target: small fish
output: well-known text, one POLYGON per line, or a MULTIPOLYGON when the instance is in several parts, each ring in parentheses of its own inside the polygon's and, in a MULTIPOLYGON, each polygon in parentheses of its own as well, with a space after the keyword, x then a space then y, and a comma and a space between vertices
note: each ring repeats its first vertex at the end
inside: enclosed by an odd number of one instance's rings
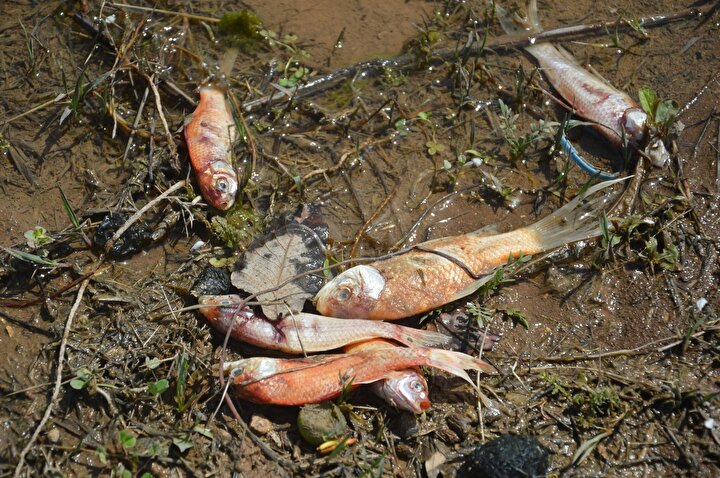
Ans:
POLYGON ((470 369, 488 373, 495 373, 494 367, 478 359, 462 353, 436 349, 416 347, 380 347, 349 354, 321 355, 298 359, 280 359, 255 357, 225 364, 225 370, 231 370, 230 379, 234 392, 242 398, 257 403, 284 405, 300 405, 320 402, 339 396, 346 387, 352 388, 384 379, 392 372, 418 366, 435 367, 462 378, 475 387, 465 370, 470 369))
POLYGON ((492 277, 491 273, 498 267, 521 255, 532 255, 553 249, 569 243, 600 235, 598 219, 604 205, 612 199, 614 195, 599 195, 587 201, 585 199, 615 183, 626 178, 596 184, 550 215, 531 225, 503 234, 495 234, 486 230, 479 230, 465 235, 442 238, 421 243, 408 251, 369 264, 352 267, 331 280, 319 291, 314 300, 317 310, 324 315, 352 319, 394 320, 426 312, 471 294, 492 277))
POLYGON ((199 297, 199 304, 207 306, 200 309, 201 314, 219 331, 225 333, 234 321, 231 336, 236 339, 262 348, 297 354, 326 351, 339 348, 345 345, 375 338, 383 338, 390 339, 405 345, 418 345, 428 347, 448 347, 456 340, 451 336, 436 332, 420 330, 384 322, 360 320, 351 321, 305 313, 296 313, 274 321, 258 316, 250 307, 243 307, 236 315, 237 307, 243 300, 237 295, 205 296, 199 297))
POLYGON ((202 196, 211 206, 221 210, 228 210, 234 203, 238 187, 238 176, 232 164, 232 147, 237 135, 236 126, 224 93, 221 89, 210 86, 200 88, 200 101, 192 117, 186 124, 184 132, 191 161, 202 196))
MULTIPOLYGON (((408 369, 389 372, 384 379, 371 383, 370 388, 375 394, 396 408, 417 414, 421 414, 431 406, 428 384, 418 366, 408 369)), ((349 345, 343 348, 346 353, 353 353, 374 348, 380 348, 395 345, 383 339, 374 339, 367 341, 349 345)))
MULTIPOLYGON (((631 146, 642 147, 647 139, 648 116, 632 98, 582 67, 568 51, 547 41, 526 46, 525 50, 537 60, 543 73, 554 88, 572 107, 576 114, 593 122, 595 129, 617 147, 623 147, 623 136, 631 146)), ((530 0, 528 7, 528 20, 520 20, 521 26, 511 19, 505 10, 496 5, 496 10, 502 26, 507 33, 518 34, 539 33, 543 30, 538 18, 536 0, 530 0)), ((660 138, 650 138, 644 151, 653 164, 660 167, 671 158, 660 138)))

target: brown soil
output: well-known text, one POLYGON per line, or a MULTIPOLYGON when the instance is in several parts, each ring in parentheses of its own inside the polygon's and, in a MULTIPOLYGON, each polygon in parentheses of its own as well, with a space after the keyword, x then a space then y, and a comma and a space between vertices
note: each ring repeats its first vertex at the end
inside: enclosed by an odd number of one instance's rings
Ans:
MULTIPOLYGON (((107 213, 136 211, 178 181, 191 177, 180 131, 193 106, 176 89, 193 98, 224 51, 215 23, 166 13, 118 9, 99 2, 6 2, 0 22, 0 132, 4 153, 0 241, 0 476, 179 475, 261 476, 322 475, 455 476, 463 451, 505 432, 533 435, 551 452, 551 473, 575 476, 719 476, 720 423, 717 331, 720 227, 720 17, 717 12, 640 32, 627 28, 560 41, 577 59, 635 98, 643 86, 677 102, 683 126, 672 162, 664 169, 646 168, 633 209, 611 219, 620 224, 635 215, 643 224, 611 249, 591 240, 545 257, 487 294, 469 297, 485 325, 502 339, 486 356, 501 373, 480 380, 494 407, 480 407, 472 389, 438 372, 427 372, 434 406, 416 420, 389 407, 360 387, 343 406, 359 443, 325 460, 296 433, 297 410, 235 401, 245 422, 259 414, 271 420, 273 431, 259 438, 272 452, 263 452, 221 401, 222 390, 212 366, 218 362, 223 340, 195 312, 179 310, 196 302, 189 290, 201 270, 220 259, 231 266, 243 248, 229 249, 213 231, 210 218, 218 213, 194 201, 193 184, 154 206, 143 218, 156 231, 162 218, 173 217, 167 234, 128 259, 113 262, 85 244, 107 213), (105 29, 124 55, 118 55, 72 19, 77 14, 114 20, 105 29), (51 413, 20 468, 18 460, 50 403, 64 344, 62 383, 51 413), (44 269, 10 255, 7 248, 46 256, 63 266, 44 269), (53 241, 33 251, 25 242, 24 233, 42 225, 53 241), (63 206, 60 189, 83 224, 76 231, 63 206), (167 133, 149 81, 157 82, 167 133), (166 379, 169 389, 153 395, 147 387, 166 379), (437 469, 427 460, 437 452, 446 458, 437 469), (78 96, 75 85, 98 80, 78 96), (139 116, 136 134, 124 128, 139 116), (64 327, 72 315, 70 334, 63 340, 64 327), (95 271, 81 295, 80 282, 95 271), (593 443, 581 459, 575 453, 593 443), (455 426, 460 416, 469 426, 455 426)), ((488 226, 504 232, 531 223, 574 195, 589 177, 561 156, 551 154, 552 137, 535 142, 516 161, 499 126, 498 97, 518 112, 518 134, 525 134, 540 120, 559 121, 564 113, 551 102, 552 90, 529 57, 519 49, 488 51, 465 62, 433 58, 431 51, 465 44, 474 21, 482 33, 488 17, 485 2, 365 1, 254 1, 244 2, 141 2, 137 5, 216 18, 245 6, 255 12, 280 43, 263 42, 240 53, 227 87, 238 104, 264 96, 302 63, 316 76, 359 61, 413 51, 418 57, 413 68, 361 75, 307 98, 246 114, 251 140, 236 147, 239 168, 255 166, 238 203, 261 216, 319 203, 330 228, 331 253, 336 259, 381 255, 403 240, 405 245, 488 226), (480 167, 461 166, 457 155, 481 153, 480 167)), ((628 1, 612 6, 588 0, 541 2, 539 15, 546 29, 599 21, 626 22, 646 15, 687 11, 696 3, 628 1)), ((606 170, 623 161, 588 128, 572 135, 581 153, 606 170)), ((232 344, 228 358, 259 351, 232 344)), ((489 30, 491 40, 503 34, 495 23, 489 30)))

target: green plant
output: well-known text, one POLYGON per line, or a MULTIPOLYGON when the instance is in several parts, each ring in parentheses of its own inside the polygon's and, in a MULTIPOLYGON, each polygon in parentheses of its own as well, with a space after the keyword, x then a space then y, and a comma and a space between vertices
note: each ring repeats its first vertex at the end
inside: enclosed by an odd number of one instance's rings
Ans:
POLYGON ((532 123, 529 127, 530 131, 524 135, 519 135, 516 123, 520 115, 515 113, 499 98, 500 115, 499 118, 501 131, 510 148, 510 156, 513 162, 520 160, 531 146, 545 139, 552 138, 555 134, 558 123, 541 120, 537 123, 532 123))
POLYGON ((638 95, 641 107, 648 116, 648 123, 650 127, 656 128, 660 137, 665 138, 675 138, 683 128, 683 124, 679 122, 677 118, 679 111, 678 104, 673 100, 667 99, 661 100, 652 88, 644 87, 639 90, 638 95))

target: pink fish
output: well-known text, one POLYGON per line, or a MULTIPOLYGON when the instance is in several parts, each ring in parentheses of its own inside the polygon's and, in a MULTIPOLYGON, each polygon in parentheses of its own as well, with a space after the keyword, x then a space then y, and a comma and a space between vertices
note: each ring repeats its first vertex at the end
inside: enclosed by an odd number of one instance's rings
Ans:
POLYGON ((299 405, 324 401, 339 396, 346 387, 350 388, 384 379, 392 372, 420 366, 435 367, 462 378, 474 386, 464 369, 470 369, 488 373, 495 373, 494 367, 478 359, 459 352, 417 347, 380 347, 349 354, 321 355, 300 359, 280 359, 255 357, 227 363, 224 368, 231 371, 230 378, 234 392, 241 397, 257 403, 284 405, 299 405))
POLYGON ((223 90, 216 87, 207 86, 200 89, 200 101, 190 120, 186 124, 184 132, 192 166, 202 195, 209 205, 221 210, 229 209, 234 203, 238 187, 238 178, 232 162, 232 146, 237 134, 236 126, 223 90))
POLYGON ((419 345, 429 347, 447 347, 453 343, 454 337, 437 332, 426 331, 378 321, 354 320, 340 319, 305 313, 296 313, 275 321, 256 315, 250 307, 244 307, 237 311, 242 299, 236 295, 200 296, 199 303, 205 306, 200 309, 201 314, 219 331, 225 332, 232 326, 231 336, 236 339, 266 349, 277 350, 294 354, 311 353, 336 349, 348 344, 366 341, 375 338, 390 339, 405 345, 419 345))

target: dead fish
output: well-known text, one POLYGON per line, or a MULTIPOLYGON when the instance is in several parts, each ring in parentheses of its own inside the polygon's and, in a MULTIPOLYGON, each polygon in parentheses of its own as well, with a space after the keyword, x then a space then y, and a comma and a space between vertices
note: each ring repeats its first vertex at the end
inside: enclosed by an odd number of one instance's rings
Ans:
POLYGON ((487 373, 495 373, 494 367, 478 359, 462 353, 430 348, 412 347, 380 347, 349 354, 321 355, 298 359, 282 359, 255 357, 225 364, 225 370, 230 370, 230 379, 234 393, 247 400, 257 403, 284 405, 300 405, 320 402, 337 397, 345 389, 382 380, 394 371, 420 366, 428 366, 440 369, 462 378, 475 387, 465 370, 469 369, 487 373))
POLYGON ((471 294, 490 279, 493 270, 522 255, 532 255, 553 249, 569 243, 600 235, 599 217, 604 205, 611 200, 613 195, 598 195, 585 202, 585 199, 626 178, 598 183, 550 215, 531 225, 502 234, 479 230, 465 235, 442 238, 421 243, 405 252, 365 265, 352 267, 332 279, 319 291, 314 300, 317 310, 324 315, 352 319, 394 320, 426 312, 471 294))
POLYGON ((200 89, 200 101, 190 120, 185 125, 184 132, 192 166, 202 195, 209 205, 221 210, 228 210, 234 203, 238 187, 238 178, 232 162, 232 147, 237 135, 236 126, 223 90, 212 86, 207 86, 200 89))
POLYGON ((199 303, 206 306, 200 309, 201 314, 220 332, 226 332, 234 321, 231 336, 236 339, 263 348, 296 354, 326 351, 339 348, 345 345, 375 338, 383 338, 390 339, 405 345, 418 345, 428 347, 447 347, 455 341, 453 337, 437 332, 426 331, 384 322, 357 320, 351 321, 305 313, 296 313, 274 321, 258 316, 250 307, 243 307, 236 313, 238 305, 243 301, 238 295, 206 296, 199 297, 199 303))
MULTIPOLYGON (((634 147, 642 147, 646 141, 648 120, 648 116, 630 96, 614 87, 581 66, 567 50, 548 42, 543 42, 526 46, 525 50, 536 59, 544 75, 562 98, 570 104, 576 114, 591 121, 597 131, 618 148, 623 147, 623 137, 634 147)), ((528 20, 520 20, 521 26, 511 19, 505 10, 496 5, 498 17, 503 28, 507 33, 516 34, 539 33, 543 30, 538 18, 536 0, 530 0, 528 7, 528 20)), ((650 138, 644 151, 655 166, 662 167, 671 157, 660 138, 650 138)))
MULTIPOLYGON (((420 414, 427 410, 431 404, 429 397, 429 388, 426 380, 418 366, 408 369, 389 372, 383 379, 370 384, 370 389, 378 396, 397 409, 411 412, 416 414, 420 414)), ((381 339, 370 340, 345 346, 344 351, 348 353, 354 353, 375 348, 394 346, 391 342, 381 339)))

